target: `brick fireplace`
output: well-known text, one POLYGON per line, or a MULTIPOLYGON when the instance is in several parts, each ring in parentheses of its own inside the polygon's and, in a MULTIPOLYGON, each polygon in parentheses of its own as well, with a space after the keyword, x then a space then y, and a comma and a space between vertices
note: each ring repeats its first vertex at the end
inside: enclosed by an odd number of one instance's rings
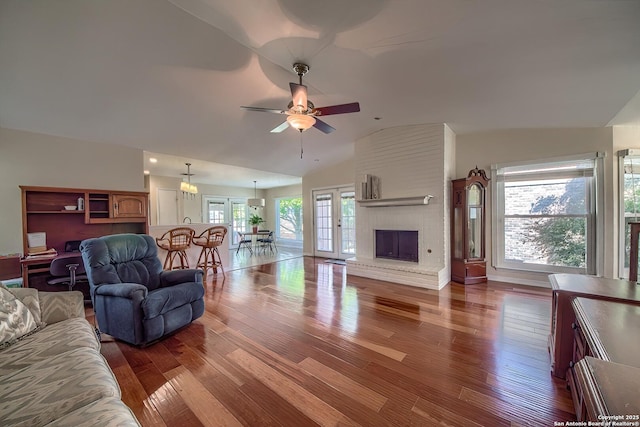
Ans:
MULTIPOLYGON (((409 285, 433 289, 441 289, 450 281, 449 226, 450 209, 449 204, 450 182, 453 171, 455 135, 445 124, 432 124, 385 129, 355 142, 356 190, 360 193, 360 181, 373 174, 379 181, 379 199, 358 202, 356 208, 356 256, 347 260, 347 274, 373 278, 409 285), (376 256, 376 230, 399 231, 417 231, 417 262, 376 256)), ((356 198, 362 201, 362 194, 356 194, 356 198)))

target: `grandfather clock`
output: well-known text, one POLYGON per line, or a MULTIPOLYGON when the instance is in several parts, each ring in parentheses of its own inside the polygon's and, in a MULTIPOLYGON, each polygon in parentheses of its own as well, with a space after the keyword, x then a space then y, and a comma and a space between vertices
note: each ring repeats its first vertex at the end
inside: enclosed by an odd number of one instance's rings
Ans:
POLYGON ((452 180, 452 207, 451 230, 451 280, 459 283, 468 284, 486 282, 485 237, 485 198, 486 188, 489 180, 486 175, 484 170, 480 170, 476 168, 471 170, 466 178, 452 180))

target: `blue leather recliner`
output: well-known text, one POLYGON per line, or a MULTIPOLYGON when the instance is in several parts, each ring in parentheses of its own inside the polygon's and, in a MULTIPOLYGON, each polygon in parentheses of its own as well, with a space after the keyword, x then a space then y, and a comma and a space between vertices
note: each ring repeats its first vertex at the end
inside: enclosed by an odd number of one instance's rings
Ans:
POLYGON ((80 247, 90 287, 90 293, 98 326, 101 331, 123 341, 136 345, 146 345, 188 324, 202 315, 204 311, 204 289, 202 280, 203 272, 198 269, 163 271, 161 263, 157 255, 156 241, 150 235, 126 234, 117 234, 83 240, 80 247))

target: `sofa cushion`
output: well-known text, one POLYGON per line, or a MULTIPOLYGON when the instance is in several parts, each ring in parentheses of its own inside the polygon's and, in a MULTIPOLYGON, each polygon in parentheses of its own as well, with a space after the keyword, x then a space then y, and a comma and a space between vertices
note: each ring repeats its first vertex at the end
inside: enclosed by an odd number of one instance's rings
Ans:
POLYGON ((21 340, 5 350, 0 350, 0 377, 24 368, 32 364, 43 360, 47 360, 59 354, 71 351, 77 348, 90 348, 99 352, 100 344, 93 328, 85 318, 73 318, 63 321, 48 325, 37 333, 31 335, 26 339, 21 340))
POLYGON ((29 309, 6 288, 0 285, 0 349, 12 344, 22 337, 36 330, 38 326, 33 315, 29 309))
POLYGON ((114 398, 104 398, 82 407, 58 419, 47 425, 47 427, 85 427, 106 426, 130 427, 140 426, 132 412, 121 400, 114 398))
POLYGON ((194 282, 188 282, 164 288, 160 288, 150 292, 142 302, 142 307, 146 319, 150 319, 166 313, 176 308, 194 302, 204 297, 204 288, 202 284, 194 282))
POLYGON ((74 317, 85 318, 84 305, 84 297, 81 291, 61 291, 59 292, 39 292, 39 296, 42 314, 42 321, 51 324, 74 317))
POLYGON ((42 426, 104 397, 120 398, 120 390, 113 374, 103 357, 92 348, 78 348, 33 364, 20 370, 2 377, 2 388, 0 388, 0 422, 1 426, 24 425, 42 426))

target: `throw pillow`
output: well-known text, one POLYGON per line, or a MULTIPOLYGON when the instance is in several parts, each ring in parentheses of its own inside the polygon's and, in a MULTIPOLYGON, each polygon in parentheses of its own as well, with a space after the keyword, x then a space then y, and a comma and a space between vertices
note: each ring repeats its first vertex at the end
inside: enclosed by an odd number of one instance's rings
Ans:
POLYGON ((0 348, 4 348, 10 345, 22 337, 36 330, 38 327, 33 315, 27 307, 10 292, 5 288, 0 286, 0 348))
POLYGON ((42 321, 42 316, 38 290, 33 288, 5 288, 10 292, 26 306, 31 311, 38 326, 46 326, 42 321))

